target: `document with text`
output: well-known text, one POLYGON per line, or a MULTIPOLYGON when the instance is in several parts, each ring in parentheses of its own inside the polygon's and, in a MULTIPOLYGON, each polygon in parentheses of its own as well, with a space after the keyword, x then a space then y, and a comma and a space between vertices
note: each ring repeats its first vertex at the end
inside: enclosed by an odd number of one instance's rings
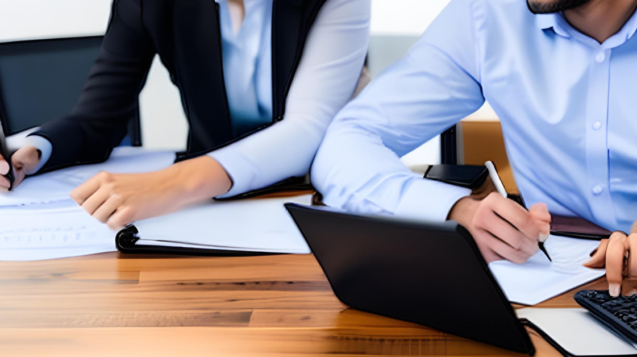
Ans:
POLYGON ((61 202, 53 204, 15 208, 0 208, 0 261, 26 261, 62 258, 107 252, 111 252, 116 250, 114 239, 116 233, 87 213, 80 207, 72 202, 61 202))
POLYGON ((568 291, 605 275, 605 271, 601 269, 590 269, 581 265, 590 258, 590 254, 598 247, 600 241, 570 238, 551 235, 544 244, 553 261, 552 262, 540 251, 523 264, 519 265, 508 261, 497 261, 489 264, 490 269, 509 300, 516 303, 527 305, 534 305, 568 291))
POLYGON ((174 163, 175 153, 166 151, 150 151, 142 148, 130 147, 117 147, 106 162, 98 164, 75 166, 28 178, 12 191, 8 193, 0 195, 0 207, 21 206, 51 203, 70 200, 70 192, 90 178, 102 171, 114 173, 139 173, 155 171, 168 167, 174 163))

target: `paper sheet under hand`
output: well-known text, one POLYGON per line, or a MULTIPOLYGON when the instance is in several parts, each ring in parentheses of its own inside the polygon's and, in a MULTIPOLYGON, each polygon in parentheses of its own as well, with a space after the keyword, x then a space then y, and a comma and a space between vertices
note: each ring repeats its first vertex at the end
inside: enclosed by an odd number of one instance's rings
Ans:
POLYGON ((38 207, 6 208, 0 209, 0 261, 27 261, 53 259, 93 254, 116 251, 114 238, 116 233, 98 221, 74 203, 66 203, 42 205, 38 207))
POLYGON ((555 236, 550 236, 544 245, 553 260, 553 263, 540 251, 524 264, 520 265, 505 261, 496 261, 488 265, 508 299, 512 302, 527 305, 534 305, 568 291, 605 275, 605 271, 600 269, 589 269, 582 266, 585 261, 590 258, 590 253, 599 246, 599 241, 578 239, 555 236))
POLYGON ((0 206, 20 206, 49 203, 70 200, 69 192, 93 176, 101 171, 116 173, 138 173, 154 171, 168 167, 174 162, 175 156, 174 152, 158 151, 149 151, 142 148, 126 147, 117 147, 113 152, 109 160, 100 164, 76 166, 28 178, 12 191, 8 193, 0 195, 0 206))

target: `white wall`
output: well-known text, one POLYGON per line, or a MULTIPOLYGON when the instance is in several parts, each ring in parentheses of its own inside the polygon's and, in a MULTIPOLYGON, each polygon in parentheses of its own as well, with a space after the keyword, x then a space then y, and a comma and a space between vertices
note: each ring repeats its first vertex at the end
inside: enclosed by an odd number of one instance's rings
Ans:
POLYGON ((112 0, 0 0, 0 41, 52 38, 65 37, 98 35, 103 34, 107 26, 112 0))
MULTIPOLYGON (((369 65, 372 75, 377 75, 390 65, 401 58, 426 29, 450 0, 372 0, 372 17, 369 65)), ((440 138, 436 137, 402 158, 403 163, 411 167, 427 164, 435 164, 440 163, 440 138)))
MULTIPOLYGON (((0 42, 19 40, 99 35, 103 34, 108 22, 112 0, 0 0, 0 42)), ((402 56, 412 42, 416 40, 450 0, 373 0, 372 39, 390 36, 407 39, 406 45, 390 51, 386 48, 370 49, 370 63, 373 73, 380 72, 388 65, 402 56)), ((178 92, 169 80, 167 72, 156 59, 151 71, 146 87, 140 97, 142 117, 142 129, 144 146, 180 150, 186 146, 187 125, 178 92)), ((437 163, 439 159, 439 139, 434 139, 423 147, 403 159, 408 164, 437 163)), ((492 118, 496 116, 489 107, 485 107, 473 116, 480 118, 492 118)))

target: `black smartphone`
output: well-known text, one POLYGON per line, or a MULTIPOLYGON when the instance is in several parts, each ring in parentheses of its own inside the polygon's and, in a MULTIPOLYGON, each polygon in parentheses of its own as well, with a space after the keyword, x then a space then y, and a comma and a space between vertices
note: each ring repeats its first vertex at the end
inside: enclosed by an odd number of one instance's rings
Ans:
POLYGON ((434 165, 429 167, 425 174, 425 178, 471 189, 477 189, 483 184, 489 175, 488 170, 485 165, 452 165, 443 164, 439 165, 434 165))

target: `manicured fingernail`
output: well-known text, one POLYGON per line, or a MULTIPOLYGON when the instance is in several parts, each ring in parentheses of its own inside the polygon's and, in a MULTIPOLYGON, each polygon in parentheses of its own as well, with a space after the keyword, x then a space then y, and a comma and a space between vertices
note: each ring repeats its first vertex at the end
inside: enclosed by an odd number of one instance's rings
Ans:
POLYGON ((609 287, 609 294, 613 297, 617 297, 620 295, 621 289, 621 285, 619 284, 610 284, 609 287))
POLYGON ((545 242, 548 239, 549 235, 548 233, 540 233, 539 241, 541 242, 545 242))
POLYGON ((630 296, 637 295, 637 289, 635 289, 631 290, 630 292, 628 292, 627 296, 630 296))

